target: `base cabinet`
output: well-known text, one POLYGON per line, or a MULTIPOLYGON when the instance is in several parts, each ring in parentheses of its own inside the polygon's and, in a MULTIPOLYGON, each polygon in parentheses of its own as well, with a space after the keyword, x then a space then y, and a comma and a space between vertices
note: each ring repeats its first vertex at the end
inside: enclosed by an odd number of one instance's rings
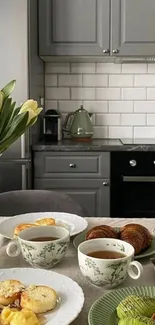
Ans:
POLYGON ((37 151, 34 154, 34 189, 38 189, 59 191, 65 193, 74 199, 85 211, 88 216, 93 217, 110 217, 110 180, 109 182, 110 174, 110 154, 107 152, 60 152, 45 151, 41 152, 37 151))
POLYGON ((34 189, 39 189, 61 191, 65 193, 71 197, 83 207, 89 217, 108 217, 110 213, 109 195, 110 195, 109 190, 109 179, 99 180, 90 180, 86 179, 82 180, 72 179, 64 179, 66 180, 58 179, 35 179, 34 184, 34 189))

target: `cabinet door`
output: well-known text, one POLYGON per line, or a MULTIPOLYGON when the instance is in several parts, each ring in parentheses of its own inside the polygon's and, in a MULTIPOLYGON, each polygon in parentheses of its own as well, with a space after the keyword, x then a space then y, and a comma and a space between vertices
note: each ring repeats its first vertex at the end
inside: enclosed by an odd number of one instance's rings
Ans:
POLYGON ((74 178, 72 179, 79 178, 109 178, 110 174, 110 156, 109 152, 105 152, 101 153, 102 152, 68 152, 70 153, 64 152, 48 152, 45 151, 41 152, 34 152, 34 177, 37 178, 74 178))
POLYGON ((39 0, 39 53, 41 56, 54 55, 101 55, 110 55, 102 51, 106 49, 109 50, 109 22, 110 0, 39 0))
POLYGON ((38 189, 51 190, 61 191, 65 193, 71 197, 76 201, 84 208, 86 212, 89 217, 110 217, 110 196, 109 181, 108 179, 100 180, 91 180, 85 179, 81 180, 73 179, 75 180, 67 179, 64 180, 60 179, 40 179, 34 178, 34 189, 38 189))
POLYGON ((111 49, 112 55, 121 56, 155 56, 155 0, 112 0, 111 11, 112 9, 112 16, 111 20, 112 26, 112 44, 111 49))

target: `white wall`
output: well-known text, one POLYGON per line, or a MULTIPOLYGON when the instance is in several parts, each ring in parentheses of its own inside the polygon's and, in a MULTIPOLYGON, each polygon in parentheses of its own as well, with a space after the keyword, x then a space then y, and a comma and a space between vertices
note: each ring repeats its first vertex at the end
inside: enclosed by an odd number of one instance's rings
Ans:
POLYGON ((15 91, 13 93, 13 99, 17 101, 17 104, 20 104, 25 101, 28 97, 28 58, 27 54, 28 50, 27 37, 27 0, 0 0, 0 89, 8 82, 13 79, 16 79, 17 82, 15 91))
POLYGON ((75 111, 83 103, 85 108, 90 112, 93 112, 94 132, 94 137, 99 138, 109 137, 116 138, 155 138, 155 64, 125 64, 101 63, 46 63, 46 73, 45 77, 46 89, 46 109, 54 108, 58 108, 64 115, 68 112, 75 111))

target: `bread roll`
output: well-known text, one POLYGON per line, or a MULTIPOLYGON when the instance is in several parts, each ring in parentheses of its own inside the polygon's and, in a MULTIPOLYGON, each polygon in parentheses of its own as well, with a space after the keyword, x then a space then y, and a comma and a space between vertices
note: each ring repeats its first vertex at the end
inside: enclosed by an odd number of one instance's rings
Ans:
POLYGON ((51 218, 42 218, 44 219, 39 219, 35 221, 35 225, 40 226, 41 226, 55 225, 55 219, 51 218))
POLYGON ((36 314, 42 313, 46 312, 55 308, 57 301, 57 295, 55 291, 51 288, 47 286, 45 286, 37 285, 39 286, 31 285, 26 290, 22 292, 21 297, 21 307, 24 308, 28 309, 32 311, 36 314))
POLYGON ((5 280, 0 282, 0 304, 6 306, 10 304, 14 303, 14 301, 20 298, 20 295, 22 291, 25 287, 20 281, 16 280, 5 280))
POLYGON ((135 251, 135 255, 139 254, 140 253, 144 250, 150 246, 152 240, 152 236, 148 229, 141 225, 137 224, 128 224, 120 229, 120 239, 126 241, 132 245, 134 247, 135 251))
POLYGON ((14 229, 14 237, 17 237, 21 231, 32 227, 36 227, 36 225, 35 224, 25 223, 26 224, 21 224, 17 225, 14 229))
POLYGON ((110 226, 106 225, 99 225, 101 226, 96 226, 92 228, 87 232, 86 236, 86 240, 98 238, 118 238, 118 234, 116 230, 110 226))

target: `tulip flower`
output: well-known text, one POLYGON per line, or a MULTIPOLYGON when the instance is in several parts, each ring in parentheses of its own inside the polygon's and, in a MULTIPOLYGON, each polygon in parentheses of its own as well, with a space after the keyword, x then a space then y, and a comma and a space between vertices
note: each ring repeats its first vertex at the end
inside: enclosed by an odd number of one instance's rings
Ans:
POLYGON ((25 133, 27 129, 37 121, 38 116, 42 110, 42 108, 38 107, 38 103, 32 99, 28 100, 22 105, 20 107, 16 107, 16 103, 11 101, 13 100, 11 99, 13 98, 9 97, 15 86, 16 82, 17 81, 13 80, 7 84, 4 88, 0 90, 0 154, 3 152, 14 142, 24 133, 25 133))
POLYGON ((22 105, 20 110, 18 114, 19 114, 23 113, 28 112, 28 118, 27 125, 29 125, 33 120, 33 123, 31 125, 35 123, 36 120, 38 115, 39 115, 42 110, 42 108, 39 108, 38 105, 37 101, 35 101, 31 99, 29 100, 28 100, 22 105))
POLYGON ((0 92, 0 110, 1 110, 4 98, 4 94, 1 90, 0 92))

